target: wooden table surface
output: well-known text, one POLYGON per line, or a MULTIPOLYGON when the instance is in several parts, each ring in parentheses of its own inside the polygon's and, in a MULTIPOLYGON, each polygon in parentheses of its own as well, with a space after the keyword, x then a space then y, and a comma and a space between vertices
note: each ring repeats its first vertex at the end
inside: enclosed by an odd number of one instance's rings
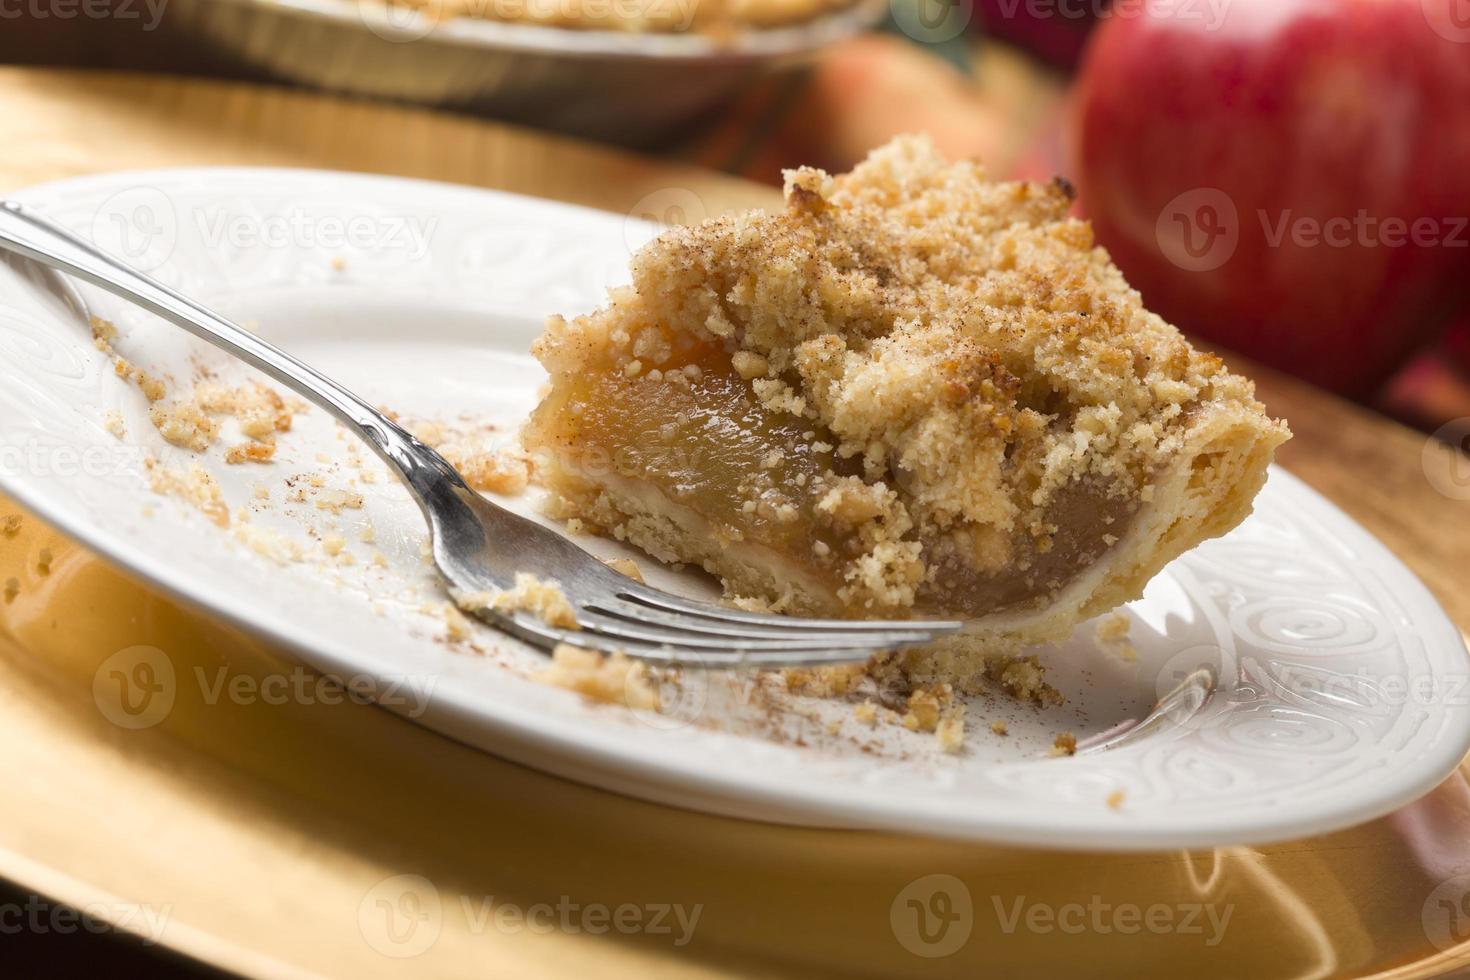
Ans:
MULTIPOLYGON (((1403 814, 1309 843, 1132 857, 1048 854, 905 838, 772 827, 674 811, 575 785, 490 758, 362 705, 182 708, 155 730, 126 732, 101 720, 90 698, 91 673, 108 654, 130 643, 179 644, 205 663, 227 656, 238 671, 280 670, 283 654, 171 603, 30 519, 19 538, 0 542, 0 566, 52 547, 56 570, 0 614, 0 875, 64 900, 153 902, 171 908, 166 944, 228 968, 275 975, 569 976, 1064 975, 1068 963, 1143 962, 1161 950, 1105 937, 985 936, 946 960, 918 960, 894 943, 886 922, 890 898, 917 875, 939 870, 1044 896, 1199 894, 1202 873, 1237 902, 1237 936, 1196 963, 1200 975, 1365 975, 1401 966, 1436 953, 1419 922, 1419 907, 1439 879, 1470 870, 1454 834, 1470 823, 1470 792, 1463 771, 1409 811, 1422 837, 1449 832, 1438 866, 1405 834, 1403 814), (487 929, 471 906, 488 895, 536 900, 699 902, 706 908, 697 941, 680 950, 658 939, 487 929), (427 876, 445 898, 433 947, 409 962, 387 955, 365 933, 358 914, 378 883, 404 873, 427 876)), ((694 191, 709 212, 775 203, 776 191, 718 175, 453 116, 230 83, 0 68, 0 191, 101 170, 220 164, 318 167, 396 174, 492 187, 624 212, 650 192, 675 187, 694 191)), ((1425 580, 1462 629, 1470 625, 1470 504, 1442 491, 1450 457, 1426 453, 1425 437, 1272 373, 1251 369, 1263 398, 1297 433, 1280 460, 1376 534, 1425 580)), ((1165 956, 1190 956, 1181 939, 1165 956)))

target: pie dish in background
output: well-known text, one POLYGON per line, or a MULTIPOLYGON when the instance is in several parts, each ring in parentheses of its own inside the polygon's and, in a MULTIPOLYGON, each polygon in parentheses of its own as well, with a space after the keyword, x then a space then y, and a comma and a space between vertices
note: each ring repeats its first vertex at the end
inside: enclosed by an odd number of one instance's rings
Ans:
MULTIPOLYGON (((760 72, 790 68, 825 47, 875 26, 888 12, 883 0, 860 0, 851 4, 748 5, 768 12, 755 20, 774 26, 676 33, 561 26, 461 16, 444 0, 389 4, 376 0, 173 0, 159 29, 178 32, 180 43, 208 44, 222 55, 286 81, 331 91, 481 112, 504 120, 624 145, 644 145, 670 133, 729 96, 760 72), (809 19, 777 17, 780 10, 809 15, 809 19)), ((500 0, 505 9, 533 8, 531 4, 500 0)), ((492 8, 489 0, 474 9, 492 8)))

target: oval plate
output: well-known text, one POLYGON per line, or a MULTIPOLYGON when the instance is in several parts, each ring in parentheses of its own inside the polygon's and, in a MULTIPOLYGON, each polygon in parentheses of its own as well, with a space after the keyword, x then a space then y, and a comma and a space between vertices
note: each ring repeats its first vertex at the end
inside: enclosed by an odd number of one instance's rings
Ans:
MULTIPOLYGON (((388 473, 319 411, 303 411, 270 464, 226 465, 231 433, 199 455, 166 444, 148 420, 148 402, 92 342, 89 314, 117 325, 117 351, 182 393, 201 379, 238 384, 253 374, 183 332, 101 293, 13 260, 0 262, 0 488, 81 541, 181 598, 293 649, 304 662, 426 726, 527 765, 659 802, 753 819, 891 830, 1049 847, 1133 850, 1257 843, 1315 834, 1376 817, 1431 789, 1470 748, 1466 653, 1459 633, 1414 576, 1366 532, 1291 475, 1275 470, 1245 525, 1175 562, 1126 610, 1132 659, 1084 625, 1068 643, 1036 652, 1067 704, 1044 709, 985 694, 970 701, 967 745, 956 755, 891 721, 863 725, 849 701, 803 698, 769 673, 690 674, 665 680, 661 714, 593 703, 533 679, 546 661, 536 652, 454 614, 421 552, 425 532, 416 508, 388 473), (155 490, 195 466, 212 475, 232 514, 223 526, 180 493, 155 490), (1211 694, 1170 699, 1175 709, 1140 726, 1157 701, 1200 677, 1213 678, 1211 694), (1076 756, 1052 758, 1047 750, 1061 730, 1080 737, 1076 756)), ((510 444, 545 376, 526 352, 544 314, 588 312, 625 273, 629 253, 657 230, 646 223, 528 198, 411 180, 291 170, 200 169, 106 175, 33 188, 20 199, 289 349, 414 423, 484 445, 510 444)), ((164 652, 127 649, 105 664, 109 678, 147 677, 172 697, 197 695, 164 652)), ((149 706, 123 685, 97 684, 99 709, 126 726, 149 724, 149 706)), ((703 579, 642 562, 651 581, 693 593, 710 589, 703 579)), ((583 542, 606 556, 631 554, 603 541, 583 542)), ((529 511, 533 493, 507 503, 529 511)))

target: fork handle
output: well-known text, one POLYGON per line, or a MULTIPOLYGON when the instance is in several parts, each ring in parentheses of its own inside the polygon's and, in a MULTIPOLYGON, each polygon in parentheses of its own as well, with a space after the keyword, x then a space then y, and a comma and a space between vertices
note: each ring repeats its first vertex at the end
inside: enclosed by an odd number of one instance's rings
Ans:
POLYGON ((34 213, 15 201, 0 200, 0 247, 90 283, 130 301, 242 359, 331 413, 359 436, 390 464, 421 499, 438 480, 446 479, 457 488, 465 486, 460 476, 442 457, 355 394, 284 351, 149 276, 138 271, 53 222, 34 213))

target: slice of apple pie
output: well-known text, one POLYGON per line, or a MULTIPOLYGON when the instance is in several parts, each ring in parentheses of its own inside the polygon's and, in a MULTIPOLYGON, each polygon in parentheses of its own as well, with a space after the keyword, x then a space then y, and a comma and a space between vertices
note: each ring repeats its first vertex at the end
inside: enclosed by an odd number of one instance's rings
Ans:
POLYGON ((966 617, 982 647, 993 650, 1066 637, 1077 623, 1138 596, 1147 581, 1178 554, 1246 517, 1276 447, 1290 435, 1253 397, 1253 386, 1145 309, 1081 221, 1068 217, 1069 186, 989 182, 975 163, 946 164, 926 140, 902 137, 839 178, 809 168, 788 172, 784 212, 729 216, 668 232, 636 254, 632 286, 615 290, 604 310, 571 320, 552 318, 533 349, 553 379, 524 436, 558 514, 637 545, 661 560, 697 563, 721 578, 730 595, 759 599, 775 610, 849 617, 928 615, 966 617))

